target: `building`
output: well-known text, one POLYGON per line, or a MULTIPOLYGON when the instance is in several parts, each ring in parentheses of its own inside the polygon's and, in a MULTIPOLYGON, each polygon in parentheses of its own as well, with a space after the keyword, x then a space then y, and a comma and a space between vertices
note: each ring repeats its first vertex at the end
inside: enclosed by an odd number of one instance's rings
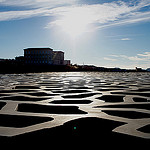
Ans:
POLYGON ((150 68, 147 68, 146 71, 150 72, 150 68))
POLYGON ((60 51, 53 51, 53 65, 64 65, 64 52, 60 51))
POLYGON ((142 71, 142 68, 135 67, 135 70, 138 71, 142 71))
POLYGON ((5 59, 0 59, 0 63, 1 62, 5 61, 5 59))
POLYGON ((24 60, 24 56, 17 56, 19 57, 15 57, 15 59, 16 63, 23 64, 24 64, 25 58, 24 60))
POLYGON ((45 64, 52 64, 53 62, 53 49, 49 48, 26 48, 28 49, 24 49, 24 53, 25 63, 28 64, 38 64, 36 65, 45 64))
POLYGON ((64 60, 64 65, 71 65, 71 61, 69 60, 64 60))
POLYGON ((26 48, 28 49, 24 49, 24 60, 26 64, 40 65, 44 64, 53 65, 64 65, 64 52, 60 51, 53 51, 53 49, 49 48, 26 48))

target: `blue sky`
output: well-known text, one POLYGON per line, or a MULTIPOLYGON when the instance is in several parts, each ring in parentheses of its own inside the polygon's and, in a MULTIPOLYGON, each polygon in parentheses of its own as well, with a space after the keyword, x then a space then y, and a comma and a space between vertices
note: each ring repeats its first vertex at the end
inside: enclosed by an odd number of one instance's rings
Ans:
POLYGON ((108 67, 133 68, 138 67, 146 68, 150 67, 150 0, 119 0, 121 1, 113 0, 20 0, 0 0, 0 58, 13 58, 17 56, 23 55, 23 49, 30 47, 49 47, 55 50, 61 50, 65 52, 65 59, 71 59, 73 64, 75 63, 80 64, 91 64, 99 66, 108 67))

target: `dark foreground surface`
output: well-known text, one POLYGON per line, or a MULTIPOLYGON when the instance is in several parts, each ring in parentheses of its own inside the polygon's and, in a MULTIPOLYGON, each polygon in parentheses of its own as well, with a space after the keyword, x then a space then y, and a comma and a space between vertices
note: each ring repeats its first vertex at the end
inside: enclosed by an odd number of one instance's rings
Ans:
POLYGON ((19 148, 20 146, 26 148, 40 148, 38 147, 46 148, 50 146, 54 146, 56 148, 75 148, 79 147, 84 148, 82 147, 88 148, 88 146, 95 148, 113 148, 117 148, 118 149, 122 147, 125 148, 138 147, 144 148, 148 148, 149 146, 150 141, 149 140, 136 137, 122 134, 114 132, 111 130, 120 125, 122 125, 122 123, 108 120, 104 119, 94 118, 82 118, 65 123, 63 126, 56 127, 49 129, 44 129, 21 135, 12 137, 2 137, 0 138, 1 144, 3 144, 6 146, 10 147, 19 148))
POLYGON ((119 149, 124 148, 132 148, 136 147, 141 148, 148 148, 150 141, 150 73, 144 73, 82 73, 77 72, 69 73, 50 73, 28 74, 17 74, 1 75, 0 92, 0 145, 11 148, 19 149, 26 148, 40 148, 44 149, 57 148, 70 148, 68 149, 77 148, 99 148, 97 149, 115 148, 119 149))

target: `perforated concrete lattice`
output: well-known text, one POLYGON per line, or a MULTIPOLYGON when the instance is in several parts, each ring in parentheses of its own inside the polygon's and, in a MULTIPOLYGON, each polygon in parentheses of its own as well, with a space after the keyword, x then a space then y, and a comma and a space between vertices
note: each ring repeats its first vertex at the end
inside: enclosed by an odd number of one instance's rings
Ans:
MULTIPOLYGON (((0 75, 0 136, 10 137, 44 129, 49 129, 55 127, 62 126, 67 122, 82 118, 92 118, 103 119, 118 122, 117 126, 113 126, 112 132, 115 132, 127 135, 150 139, 150 73, 110 73, 78 72, 58 73, 52 72, 54 73, 21 74, 0 75)), ((74 126, 73 129, 77 130, 78 126, 74 126)))

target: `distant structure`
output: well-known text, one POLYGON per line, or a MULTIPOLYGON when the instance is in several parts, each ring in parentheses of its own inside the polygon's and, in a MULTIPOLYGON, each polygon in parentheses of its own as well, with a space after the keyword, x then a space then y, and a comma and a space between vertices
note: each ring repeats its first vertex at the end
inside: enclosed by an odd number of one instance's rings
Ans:
POLYGON ((64 65, 64 52, 60 51, 53 51, 53 55, 52 62, 53 60, 53 65, 64 65))
POLYGON ((135 70, 139 72, 142 71, 142 68, 135 67, 135 70))
POLYGON ((69 60, 64 60, 64 65, 71 65, 71 61, 69 60))
POLYGON ((145 69, 149 72, 150 72, 150 68, 145 69))
POLYGON ((52 65, 65 65, 64 54, 64 52, 60 51, 53 51, 53 49, 49 48, 26 48, 28 49, 24 49, 24 58, 25 64, 29 64, 34 65, 34 64, 39 65, 45 64, 52 65))
POLYGON ((24 56, 17 56, 19 57, 15 57, 15 59, 16 63, 23 64, 24 64, 25 61, 24 56))
POLYGON ((49 48, 26 48, 28 49, 24 49, 24 53, 25 63, 28 64, 51 64, 53 63, 52 59, 53 55, 53 49, 49 48))

